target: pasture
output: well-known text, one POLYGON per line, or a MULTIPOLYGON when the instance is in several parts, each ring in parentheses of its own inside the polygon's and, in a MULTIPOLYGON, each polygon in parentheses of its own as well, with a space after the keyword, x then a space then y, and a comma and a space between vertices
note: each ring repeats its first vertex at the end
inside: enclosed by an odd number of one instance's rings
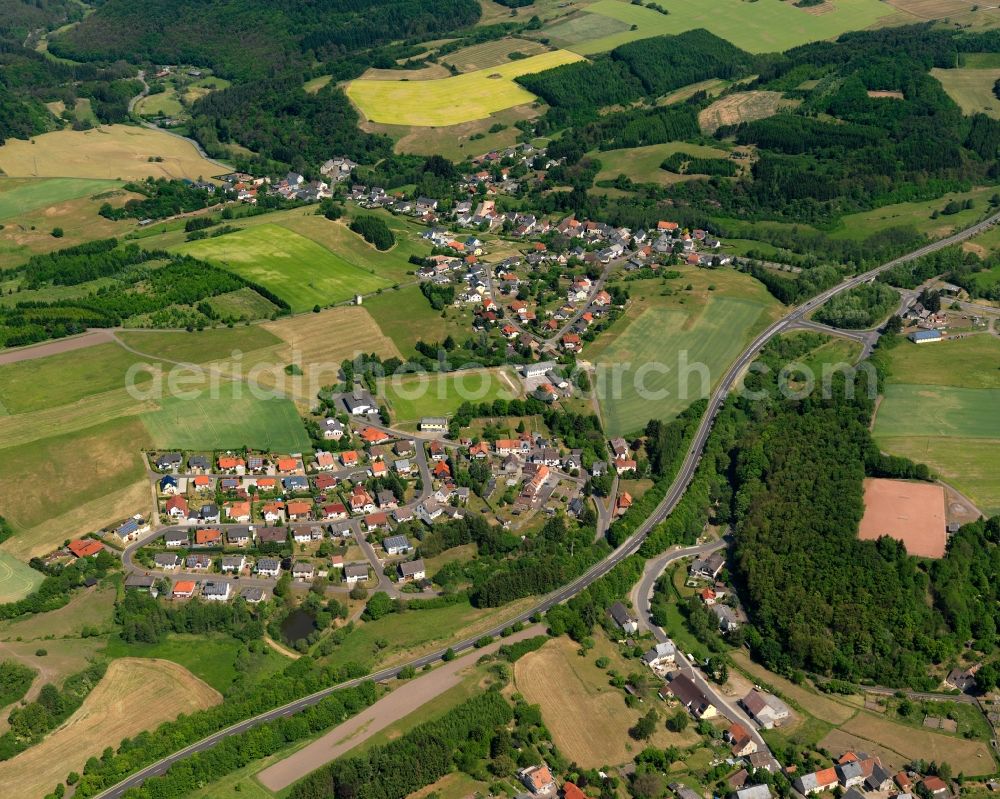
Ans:
POLYGON ((490 402, 496 399, 513 399, 520 395, 519 381, 509 370, 474 369, 450 374, 427 374, 401 375, 384 379, 380 386, 380 393, 388 403, 394 423, 418 421, 422 416, 451 416, 463 402, 490 402))
POLYGON ((630 25, 618 19, 597 13, 589 13, 585 11, 557 21, 544 28, 544 34, 556 46, 574 50, 579 46, 595 40, 599 40, 622 34, 630 30, 630 25))
POLYGON ((0 551, 0 604, 13 602, 23 598, 33 592, 42 581, 43 575, 5 552, 0 551))
POLYGON ((188 243, 176 248, 181 252, 208 261, 266 287, 287 301, 295 312, 310 310, 316 305, 325 306, 349 299, 357 293, 366 294, 389 285, 390 281, 356 266, 317 243, 284 227, 273 224, 264 224, 219 237, 188 243))
POLYGON ((831 0, 834 9, 829 13, 815 14, 786 2, 747 3, 740 0, 662 0, 661 4, 670 12, 668 16, 645 7, 615 0, 600 0, 586 8, 587 12, 611 18, 636 28, 589 40, 569 48, 584 55, 606 51, 626 42, 666 34, 676 34, 698 28, 704 28, 741 48, 754 53, 783 51, 808 42, 834 38, 845 32, 869 27, 894 13, 892 7, 877 0, 831 0))
POLYGON ((958 339, 947 339, 941 342, 927 345, 914 345, 909 342, 903 342, 891 350, 891 368, 890 383, 917 383, 929 386, 948 386, 979 389, 1000 389, 1000 339, 990 335, 976 335, 958 339))
POLYGON ((909 554, 919 557, 934 558, 944 557, 946 545, 945 492, 940 485, 885 479, 866 479, 864 485, 865 512, 860 524, 859 535, 860 540, 875 540, 884 535, 888 535, 904 544, 909 554))
POLYGON ((90 179, 62 178, 36 179, 24 178, 0 178, 0 221, 19 216, 36 209, 49 207, 62 202, 114 189, 120 185, 113 181, 90 179))
MULTIPOLYGON (((696 400, 707 396, 739 353, 752 332, 758 328, 769 303, 755 297, 707 296, 699 304, 682 296, 671 302, 640 303, 632 309, 584 356, 596 366, 596 388, 606 429, 610 436, 626 434, 642 428, 650 418, 670 419, 696 400)), ((638 293, 638 283, 633 283, 632 293, 638 293)))
POLYGON ((695 176, 678 175, 659 168, 665 158, 677 152, 696 157, 711 158, 727 158, 728 152, 717 147, 677 142, 595 152, 591 155, 601 162, 601 169, 597 176, 597 180, 613 180, 622 173, 637 183, 657 183, 663 185, 674 183, 681 179, 688 179, 695 176))
MULTIPOLYGON (((646 710, 642 707, 633 709, 625 705, 623 692, 609 684, 608 673, 593 663, 597 656, 609 656, 620 673, 629 673, 630 663, 620 660, 615 649, 602 640, 601 652, 594 650, 581 657, 577 645, 565 637, 549 640, 542 648, 519 659, 514 666, 514 686, 530 703, 540 705, 543 717, 556 745, 565 756, 586 769, 630 762, 633 757, 628 730, 646 710), (601 735, 595 735, 593 730, 601 730, 601 735)), ((649 744, 659 748, 692 745, 698 736, 690 729, 683 733, 669 733, 661 723, 649 744)))
POLYGON ((462 341, 469 337, 470 312, 465 309, 447 308, 442 311, 435 311, 416 285, 409 285, 396 290, 390 290, 365 301, 364 305, 382 331, 404 355, 411 355, 416 352, 414 345, 416 341, 441 342, 450 334, 457 340, 462 341), (406 309, 405 315, 399 312, 400 307, 406 309))
POLYGON ((798 101, 783 98, 780 92, 762 91, 750 91, 732 94, 716 101, 699 113, 698 118, 702 131, 711 134, 721 127, 730 126, 766 118, 775 115, 779 110, 797 105, 798 101))
POLYGON ((245 446, 266 451, 299 452, 310 449, 310 442, 296 407, 290 400, 282 398, 260 398, 253 396, 254 387, 239 383, 223 383, 219 392, 206 391, 204 396, 186 398, 179 396, 164 397, 158 410, 143 413, 140 417, 155 448, 194 450, 237 449, 245 446))
POLYGON ((123 738, 130 737, 180 715, 213 706, 221 701, 221 695, 185 669, 168 661, 121 659, 111 663, 106 674, 69 720, 38 744, 10 760, 0 763, 0 783, 17 786, 18 796, 31 799, 44 796, 72 770, 82 772, 88 757, 99 755, 106 746, 116 747, 123 738))
POLYGON ((981 68, 964 68, 944 69, 936 68, 931 70, 931 75, 941 83, 947 93, 960 107, 965 115, 983 113, 994 118, 1000 118, 1000 100, 993 94, 993 86, 1000 77, 1000 68, 985 69, 981 68))
POLYGON ((223 173, 226 169, 200 156, 192 143, 162 131, 122 125, 109 125, 85 131, 62 130, 38 135, 29 140, 9 139, 0 149, 0 170, 12 177, 68 177, 98 179, 127 180, 155 177, 199 179, 223 173))
POLYGON ((219 328, 193 332, 179 331, 124 331, 116 334, 123 344, 154 361, 160 359, 170 362, 208 363, 221 360, 232 359, 234 352, 248 353, 280 345, 280 338, 260 325, 230 328, 219 328))
POLYGON ((534 101, 535 96, 513 81, 518 76, 542 71, 581 60, 581 56, 566 50, 556 50, 501 65, 438 80, 415 81, 395 80, 356 80, 347 85, 347 94, 368 120, 377 123, 433 127, 453 125, 484 118, 495 112, 534 101))

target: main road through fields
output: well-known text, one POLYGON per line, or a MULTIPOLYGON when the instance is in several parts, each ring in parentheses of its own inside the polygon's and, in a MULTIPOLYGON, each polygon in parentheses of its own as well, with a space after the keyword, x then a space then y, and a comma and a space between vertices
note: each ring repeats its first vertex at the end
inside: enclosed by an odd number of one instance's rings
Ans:
MULTIPOLYGON (((495 628, 468 639, 454 643, 450 648, 457 653, 470 648, 484 635, 498 636, 504 628, 517 621, 527 621, 531 616, 571 599, 608 572, 616 565, 637 552, 651 530, 664 520, 680 501, 693 478, 716 417, 726 398, 744 372, 768 342, 790 328, 833 297, 872 280, 888 269, 966 240, 985 231, 1000 221, 998 213, 964 230, 924 246, 857 276, 845 280, 795 308, 758 335, 729 368, 709 399, 708 406, 679 470, 664 499, 628 540, 580 577, 547 596, 516 618, 507 618, 495 628)), ((97 799, 116 799, 129 788, 140 784, 149 777, 164 773, 173 763, 210 748, 222 739, 245 731, 268 721, 297 712, 318 702, 335 691, 368 680, 381 681, 394 678, 406 665, 418 668, 440 660, 446 650, 440 650, 417 659, 367 676, 335 685, 224 729, 164 758, 100 793, 97 799)), ((674 551, 671 559, 697 554, 705 550, 705 545, 674 551)), ((406 690, 405 685, 395 690, 406 690)))

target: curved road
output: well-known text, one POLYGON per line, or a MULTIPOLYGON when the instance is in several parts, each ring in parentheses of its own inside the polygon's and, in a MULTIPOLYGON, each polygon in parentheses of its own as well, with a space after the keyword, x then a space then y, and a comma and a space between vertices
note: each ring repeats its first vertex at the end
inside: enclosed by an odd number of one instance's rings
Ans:
MULTIPOLYGON (((758 335, 729 368, 709 399, 708 406, 676 477, 660 504, 628 540, 580 577, 544 598, 539 603, 516 618, 506 620, 493 629, 452 645, 455 652, 467 650, 483 635, 498 635, 502 629, 516 621, 526 621, 532 616, 574 597, 621 562, 637 552, 649 533, 673 511, 693 478, 716 417, 727 397, 741 376, 768 342, 796 324, 809 313, 835 296, 872 280, 888 269, 966 240, 985 231, 1000 221, 998 213, 962 231, 924 246, 855 277, 849 278, 793 309, 758 335)), ((99 794, 98 799, 118 798, 129 788, 141 784, 146 778, 163 773, 174 763, 190 755, 210 748, 220 740, 279 717, 292 714, 319 701, 338 689, 357 684, 367 679, 378 681, 394 678, 405 665, 420 668, 441 658, 446 650, 439 650, 405 664, 328 688, 222 730, 145 768, 99 794)), ((679 557, 697 553, 699 546, 673 553, 679 557)))

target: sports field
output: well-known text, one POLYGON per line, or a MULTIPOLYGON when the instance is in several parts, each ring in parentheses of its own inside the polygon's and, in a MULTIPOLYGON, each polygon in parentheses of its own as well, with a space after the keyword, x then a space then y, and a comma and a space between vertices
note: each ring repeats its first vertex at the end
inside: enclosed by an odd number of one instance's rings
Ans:
POLYGON ((1000 68, 989 69, 967 68, 943 69, 936 68, 931 70, 932 76, 939 80, 948 94, 960 107, 966 115, 982 113, 995 118, 1000 117, 1000 100, 993 94, 993 86, 1000 77, 1000 68))
POLYGON ((181 252, 206 260, 262 285, 287 301, 295 312, 310 310, 316 305, 324 306, 346 300, 358 293, 365 294, 390 285, 390 281, 356 266, 310 239, 278 225, 264 224, 224 236, 184 244, 176 248, 181 252))
POLYGON ((5 552, 0 551, 0 604, 17 601, 34 591, 43 579, 43 575, 5 552))
POLYGON ((895 9, 879 0, 829 0, 834 8, 828 13, 814 14, 789 2, 768 2, 748 3, 741 0, 660 0, 670 15, 664 15, 652 9, 618 0, 600 0, 586 8, 587 12, 609 17, 637 28, 570 45, 570 49, 585 55, 602 52, 629 41, 665 34, 676 34, 698 28, 704 28, 743 49, 756 53, 783 51, 808 42, 834 38, 844 32, 866 28, 895 13, 895 9))
POLYGON ((940 558, 945 554, 946 540, 945 497, 942 485, 885 479, 866 479, 864 485, 865 512, 860 524, 859 538, 863 540, 876 540, 885 534, 904 543, 909 554, 929 558, 940 558))
POLYGON ((200 156, 192 143, 167 133, 146 128, 121 125, 111 125, 84 131, 62 130, 38 135, 29 140, 9 139, 0 149, 0 170, 12 177, 67 177, 124 180, 155 177, 199 179, 217 175, 227 170, 200 156), (150 161, 158 156, 163 161, 150 161))
POLYGON ((347 85, 347 94, 369 121, 397 125, 432 126, 447 126, 484 118, 497 111, 534 101, 535 96, 514 82, 513 78, 581 60, 581 56, 566 50, 556 50, 501 65, 438 80, 413 81, 393 80, 356 80, 347 85))
POLYGON ((27 799, 39 799, 64 779, 69 771, 82 772, 88 757, 100 755, 105 746, 117 747, 121 740, 145 730, 152 730, 162 722, 173 719, 182 713, 189 713, 218 704, 221 700, 221 695, 180 666, 166 661, 126 658, 112 661, 105 675, 69 720, 41 742, 10 760, 0 763, 0 784, 17 785, 17 796, 27 799))
POLYGON ((732 297, 710 297, 704 306, 685 309, 682 305, 648 307, 635 317, 612 343, 593 356, 597 372, 597 388, 605 429, 610 436, 626 434, 642 428, 650 418, 670 419, 696 400, 707 396, 742 349, 745 341, 758 324, 766 305, 758 300, 732 297))
POLYGON ((408 375, 383 380, 380 390, 388 402, 394 423, 416 421, 425 416, 448 416, 455 412, 463 402, 489 402, 495 399, 513 399, 520 395, 519 380, 508 370, 477 369, 454 374, 408 375))
POLYGON ((299 452, 310 449, 309 439, 295 405, 288 399, 259 399, 252 396, 247 385, 227 383, 221 387, 220 396, 189 399, 169 397, 162 400, 160 409, 142 414, 141 418, 155 447, 160 448, 198 450, 251 448, 287 452, 299 452))
POLYGON ((11 218, 39 208, 45 208, 69 200, 110 190, 121 184, 113 181, 90 179, 60 178, 41 179, 19 178, 0 178, 0 220, 11 218))
POLYGON ((1000 512, 1000 423, 996 411, 1000 404, 1000 340, 986 333, 922 346, 904 342, 891 349, 891 374, 875 419, 873 434, 882 450, 925 463, 937 474, 971 499, 983 513, 1000 512))

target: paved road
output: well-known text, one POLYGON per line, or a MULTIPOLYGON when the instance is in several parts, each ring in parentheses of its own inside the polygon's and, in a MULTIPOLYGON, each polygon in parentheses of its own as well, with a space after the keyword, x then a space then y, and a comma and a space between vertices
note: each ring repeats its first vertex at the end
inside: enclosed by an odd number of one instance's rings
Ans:
MULTIPOLYGON (((721 539, 693 547, 673 550, 647 562, 642 578, 632 591, 631 597, 641 629, 651 632, 657 641, 664 642, 669 638, 663 629, 653 622, 651 605, 655 584, 666 568, 679 559, 694 555, 703 556, 727 546, 727 541, 721 539)), ((770 754, 770 750, 750 717, 719 690, 717 686, 708 681, 684 653, 678 649, 675 656, 675 662, 680 672, 690 678, 711 700, 721 714, 733 722, 738 722, 746 728, 758 746, 758 751, 770 754)))
MULTIPOLYGON (((481 635, 498 635, 502 629, 514 621, 523 621, 577 595, 624 560, 637 552, 648 535, 676 507, 694 476, 716 417, 728 395, 746 369, 770 340, 786 331, 804 317, 836 295, 875 279, 881 273, 897 265, 923 256, 960 242, 979 234, 1000 222, 998 213, 962 231, 924 246, 855 277, 847 279, 795 308, 756 337, 731 366, 709 399, 707 410, 689 447, 681 468, 660 504, 628 540, 580 577, 549 595, 515 619, 509 619, 479 636, 458 642, 451 647, 456 653, 471 648, 481 635)), ((239 733, 265 722, 312 705, 339 688, 359 683, 362 678, 337 686, 332 686, 317 693, 242 722, 206 738, 149 766, 100 794, 99 799, 119 797, 130 787, 140 784, 146 777, 162 773, 172 764, 192 754, 209 748, 224 737, 239 733)), ((409 664, 417 668, 440 659, 445 649, 424 656, 409 664)), ((403 665, 372 674, 369 679, 380 680, 394 678, 403 665)))

